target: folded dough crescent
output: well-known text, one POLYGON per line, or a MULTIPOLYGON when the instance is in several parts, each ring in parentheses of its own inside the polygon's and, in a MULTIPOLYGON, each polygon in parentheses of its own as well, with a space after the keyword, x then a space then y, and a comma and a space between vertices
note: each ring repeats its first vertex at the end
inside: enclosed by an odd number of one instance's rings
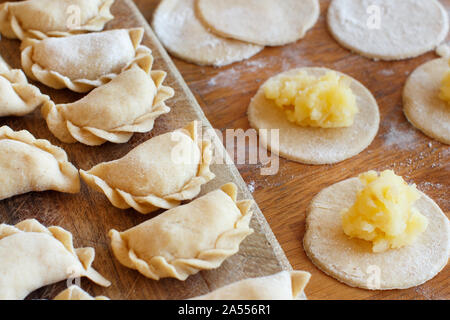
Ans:
POLYGON ((41 93, 39 89, 33 85, 29 84, 25 75, 21 70, 16 69, 12 70, 5 68, 0 68, 0 117, 9 116, 22 116, 32 112, 46 101, 49 100, 49 97, 41 93))
POLYGON ((0 200, 21 194, 33 191, 55 190, 56 191, 70 193, 78 193, 80 189, 80 183, 77 169, 68 161, 67 155, 64 150, 56 146, 52 145, 49 141, 41 139, 36 139, 26 130, 18 131, 14 131, 7 126, 1 126, 0 131, 0 200))
POLYGON ((79 287, 75 285, 73 285, 58 294, 53 300, 111 300, 105 296, 101 296, 93 297, 85 291, 79 287))
POLYGON ((26 37, 30 37, 41 38, 46 35, 57 36, 65 36, 75 33, 91 31, 98 31, 102 30, 105 24, 114 18, 110 12, 110 8, 115 0, 26 0, 28 1, 5 2, 0 5, 0 32, 3 36, 13 39, 17 38, 22 40, 26 37))
POLYGON ((127 142, 135 132, 145 133, 153 129, 155 119, 161 115, 169 112, 170 108, 164 102, 175 95, 173 89, 162 84, 166 75, 164 71, 154 71, 149 68, 145 71, 137 64, 133 64, 129 69, 124 71, 104 85, 95 89, 81 99, 72 103, 56 105, 50 100, 45 103, 41 110, 51 132, 60 140, 67 143, 79 142, 92 146, 100 145, 106 142, 121 143, 127 142))
POLYGON ((179 205, 181 201, 191 199, 198 195, 202 185, 213 179, 215 175, 209 170, 212 159, 211 143, 207 140, 201 140, 197 131, 197 123, 194 121, 184 128, 180 129, 154 137, 139 145, 122 158, 117 160, 98 164, 88 171, 80 170, 81 176, 89 186, 105 194, 114 206, 122 209, 133 208, 139 212, 145 214, 161 208, 169 209, 179 205))
POLYGON ((133 64, 138 63, 143 70, 149 70, 153 61, 150 49, 140 44, 142 40, 144 32, 142 28, 119 29, 93 33, 73 35, 65 37, 51 37, 41 40, 26 38, 22 43, 21 47, 22 51, 21 56, 22 67, 27 76, 46 85, 55 89, 67 88, 76 92, 86 92, 106 83, 133 64))
POLYGON ((184 281, 188 276, 203 270, 218 268, 225 259, 238 252, 240 243, 253 231, 249 226, 252 213, 250 209, 253 200, 245 200, 236 202, 237 188, 232 182, 189 203, 169 210, 128 230, 121 232, 111 229, 109 234, 114 255, 125 266, 137 270, 148 278, 158 280, 165 277, 172 277, 184 281))
POLYGON ((292 300, 304 298, 302 294, 311 276, 310 273, 302 271, 283 271, 278 273, 264 277, 252 278, 239 281, 225 286, 215 290, 207 294, 190 299, 192 300, 292 300))
POLYGON ((89 247, 75 249, 73 245, 72 234, 60 227, 54 226, 47 228, 34 219, 27 219, 13 226, 5 224, 0 224, 0 300, 13 300, 24 299, 28 294, 37 289, 72 277, 83 276, 102 286, 109 286, 110 282, 91 267, 95 254, 94 249, 89 247))

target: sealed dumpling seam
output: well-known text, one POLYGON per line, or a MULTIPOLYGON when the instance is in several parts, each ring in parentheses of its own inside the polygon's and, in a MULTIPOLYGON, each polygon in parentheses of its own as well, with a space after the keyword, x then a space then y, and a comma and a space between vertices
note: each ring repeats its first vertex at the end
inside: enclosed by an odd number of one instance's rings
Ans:
POLYGON ((87 34, 75 35, 67 37, 51 37, 40 40, 28 38, 24 39, 21 45, 21 59, 22 67, 27 76, 48 86, 55 89, 67 88, 76 92, 87 92, 108 82, 122 71, 128 69, 132 64, 137 64, 145 71, 151 70, 153 60, 150 49, 141 44, 144 33, 143 28, 134 28, 132 29, 119 29, 87 34), (94 44, 99 47, 93 53, 94 47, 88 44, 94 44), (134 52, 134 56, 129 56, 130 51, 134 52), (48 68, 43 64, 53 66, 48 68), (129 36, 128 40, 124 32, 129 36))
POLYGON ((2 168, 2 175, 0 181, 4 181, 0 186, 0 199, 4 199, 14 195, 32 191, 37 191, 52 190, 70 193, 78 193, 80 189, 80 183, 77 169, 69 162, 66 152, 62 149, 53 145, 47 140, 34 138, 32 134, 25 130, 19 131, 14 131, 6 125, 0 128, 0 145, 2 152, 8 152, 11 148, 16 149, 20 148, 19 155, 24 148, 22 159, 14 159, 12 155, 7 159, 0 161, 2 168), (31 174, 36 174, 37 177, 42 177, 34 181, 29 181, 31 174), (7 175, 13 174, 20 169, 20 176, 12 177, 7 175), (20 167, 30 163, 34 163, 35 167, 20 167), (54 164, 59 172, 50 172, 54 164), (40 162, 41 161, 51 161, 51 164, 40 162), (20 188, 20 190, 11 185, 12 180, 15 186, 20 188), (45 158, 40 156, 45 154, 45 158), (6 168, 2 166, 8 164, 6 168), (36 156, 34 160, 32 156, 36 156), (34 171, 38 171, 37 175, 34 171))
MULTIPOLYGON (((151 193, 144 196, 133 194, 129 191, 110 186, 110 183, 116 183, 113 181, 105 181, 106 177, 111 178, 111 174, 108 174, 103 178, 95 174, 95 170, 100 166, 108 165, 110 163, 100 164, 88 171, 80 170, 80 175, 89 186, 105 194, 114 206, 122 209, 126 209, 131 207, 141 213, 146 214, 161 208, 169 209, 178 206, 181 201, 191 199, 199 193, 202 185, 215 178, 215 175, 211 172, 210 167, 212 160, 212 155, 211 142, 208 140, 200 140, 198 132, 197 123, 195 120, 184 128, 169 133, 170 139, 174 139, 178 137, 177 134, 183 134, 192 139, 193 144, 199 149, 200 158, 196 175, 189 179, 180 189, 168 194, 161 194, 151 193)), ((136 171, 136 163, 129 163, 128 167, 136 171)), ((152 142, 153 138, 135 148, 143 147, 144 144, 152 142)), ((175 154, 173 148, 170 157, 175 154)), ((178 138, 180 143, 182 143, 183 139, 178 138)), ((172 162, 173 159, 168 159, 167 162, 172 162)), ((174 163, 175 167, 180 164, 174 163)), ((171 173, 175 176, 175 171, 171 173)), ((153 151, 157 153, 158 149, 153 151)))
POLYGON ((90 146, 100 145, 108 141, 114 143, 125 143, 132 137, 133 133, 144 133, 152 130, 156 119, 161 115, 171 111, 165 102, 174 95, 174 90, 170 87, 162 85, 167 73, 157 70, 150 70, 151 65, 147 65, 148 69, 143 69, 138 64, 134 64, 106 84, 95 89, 83 98, 73 103, 56 105, 50 100, 45 103, 41 110, 51 132, 60 140, 66 143, 80 142, 90 146))
MULTIPOLYGON (((97 2, 98 6, 95 12, 89 12, 90 16, 86 17, 88 14, 86 6, 86 0, 82 1, 78 0, 66 1, 42 0, 29 0, 18 2, 7 2, 0 5, 0 31, 6 38, 17 38, 22 40, 26 37, 41 38, 48 36, 67 36, 71 34, 89 31, 98 31, 102 30, 105 24, 114 18, 111 13, 110 9, 115 0, 88 0, 93 2, 97 2), (43 22, 41 21, 49 21, 44 28, 49 30, 42 30, 30 29, 27 27, 38 28, 43 22), (71 31, 68 27, 71 18, 74 18, 74 23, 78 22, 71 31), (75 16, 79 13, 81 17, 75 16)), ((91 4, 91 10, 93 9, 91 4)))
POLYGON ((2 242, 9 239, 10 244, 16 246, 10 250, 20 250, 3 257, 0 266, 3 273, 0 282, 0 299, 23 299, 31 292, 41 287, 75 276, 84 276, 102 286, 110 286, 110 282, 91 267, 95 256, 95 249, 88 247, 74 249, 72 234, 61 227, 53 226, 47 228, 34 219, 28 219, 14 225, 0 224, 0 257, 6 248, 1 248, 2 242), (43 254, 28 252, 27 241, 32 241, 37 250, 43 254), (27 261, 30 265, 16 265, 18 261, 10 261, 13 257, 20 261, 27 261), (21 254, 28 254, 25 257, 16 256, 21 254), (20 277, 14 276, 19 273, 20 277))
MULTIPOLYGON (((237 188, 235 184, 229 183, 217 190, 197 199, 186 205, 172 209, 155 218, 124 232, 119 232, 113 229, 109 233, 112 248, 115 256, 123 265, 137 270, 148 278, 158 280, 165 277, 171 277, 181 280, 186 280, 188 276, 203 270, 208 270, 218 268, 224 260, 238 252, 240 243, 254 231, 249 226, 253 212, 249 209, 254 204, 252 200, 236 201, 237 193, 237 188), (162 239, 163 243, 167 241, 169 247, 156 248, 156 251, 165 252, 165 256, 161 255, 150 256, 144 252, 137 253, 139 244, 129 242, 135 232, 140 236, 145 237, 147 232, 154 233, 150 237, 157 236, 158 230, 162 226, 152 225, 153 220, 157 218, 164 219, 173 209, 173 216, 178 216, 180 221, 174 223, 181 229, 174 235, 172 230, 172 236, 182 238, 184 232, 191 232, 192 217, 186 216, 187 212, 178 211, 191 207, 194 211, 202 212, 200 218, 210 215, 225 214, 233 215, 235 213, 221 211, 219 206, 231 200, 238 211, 238 215, 234 221, 233 227, 218 234, 208 235, 214 239, 212 247, 202 249, 193 257, 181 257, 175 256, 169 259, 166 250, 174 250, 170 247, 178 240, 170 239, 162 239), (199 207, 202 201, 214 194, 216 200, 229 197, 208 205, 217 207, 217 212, 204 212, 209 209, 199 207), (150 226, 150 230, 145 229, 150 226)), ((180 243, 180 245, 198 248, 203 244, 195 243, 180 243)), ((224 226, 207 226, 208 232, 215 229, 220 229, 224 226)), ((152 243, 142 243, 142 245, 150 247, 159 245, 152 243)), ((146 241, 140 237, 141 241, 146 241)))
POLYGON ((49 100, 48 96, 41 93, 39 89, 33 85, 29 84, 24 73, 20 69, 9 70, 5 68, 5 70, 0 69, 0 116, 21 116, 30 113, 45 102, 49 100))

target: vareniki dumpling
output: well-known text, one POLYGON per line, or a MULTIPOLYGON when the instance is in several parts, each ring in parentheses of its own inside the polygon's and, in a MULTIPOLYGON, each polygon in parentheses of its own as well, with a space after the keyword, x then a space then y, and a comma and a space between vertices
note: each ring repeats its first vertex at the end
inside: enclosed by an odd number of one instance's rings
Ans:
POLYGON ((50 87, 57 89, 67 88, 77 92, 86 92, 106 83, 133 64, 138 63, 143 70, 148 70, 152 62, 151 50, 140 44, 143 36, 143 28, 121 29, 85 34, 73 35, 66 37, 52 37, 41 40, 31 39, 25 39, 22 44, 22 50, 21 57, 23 70, 31 79, 36 80, 50 87))
POLYGON ((253 201, 245 200, 236 202, 237 188, 232 182, 189 203, 169 210, 124 232, 119 232, 113 229, 109 234, 114 255, 125 266, 137 270, 147 277, 157 280, 166 277, 172 277, 184 281, 188 276, 203 270, 218 268, 224 260, 238 252, 240 243, 254 231, 248 226, 253 212, 249 209, 253 201))
POLYGON ((42 113, 51 132, 60 140, 67 143, 73 143, 77 141, 87 145, 94 146, 102 144, 108 141, 115 143, 125 143, 131 138, 134 132, 147 132, 152 130, 156 117, 169 112, 170 108, 165 104, 166 100, 174 95, 173 88, 161 85, 167 73, 160 71, 150 71, 151 65, 144 71, 139 65, 135 64, 128 69, 124 71, 105 85, 98 87, 80 100, 73 103, 56 105, 50 100, 46 102, 42 108, 42 113))
POLYGON ((283 271, 273 275, 263 277, 246 279, 230 284, 204 295, 193 298, 191 300, 285 300, 304 299, 304 289, 308 282, 311 276, 308 272, 300 271, 283 271))
POLYGON ((64 150, 51 144, 49 141, 41 139, 35 139, 29 132, 24 130, 16 132, 6 126, 0 127, 0 160, 0 200, 32 191, 37 191, 52 190, 70 193, 78 193, 80 188, 79 176, 76 168, 68 161, 67 156, 64 150))
POLYGON ((85 291, 79 287, 75 285, 74 284, 57 295, 53 300, 109 300, 109 298, 102 296, 93 297, 85 291))
POLYGON ((94 248, 73 248, 72 234, 60 227, 54 226, 47 228, 34 219, 28 219, 13 226, 5 224, 0 224, 0 300, 15 300, 24 299, 28 294, 37 289, 72 277, 85 277, 102 286, 109 286, 110 282, 91 267, 95 254, 94 248))
POLYGON ((90 31, 101 31, 106 23, 114 18, 110 12, 110 8, 115 0, 29 0, 25 1, 7 2, 0 5, 0 33, 5 37, 14 39, 18 38, 22 40, 26 37, 42 38, 46 35, 59 36, 66 36, 72 33, 76 33, 90 31))
POLYGON ((122 209, 133 208, 141 213, 148 213, 160 208, 168 209, 179 205, 181 201, 194 198, 200 191, 201 185, 213 179, 214 175, 209 169, 212 158, 211 143, 198 137, 197 122, 192 122, 186 128, 177 130, 154 137, 139 145, 122 158, 111 162, 100 163, 88 171, 80 170, 81 175, 88 185, 105 194, 114 206, 122 209))
POLYGON ((28 83, 26 76, 22 71, 17 69, 11 70, 10 69, 1 67, 0 70, 0 117, 9 116, 22 116, 32 112, 46 101, 48 101, 49 97, 42 94, 38 88, 28 83))

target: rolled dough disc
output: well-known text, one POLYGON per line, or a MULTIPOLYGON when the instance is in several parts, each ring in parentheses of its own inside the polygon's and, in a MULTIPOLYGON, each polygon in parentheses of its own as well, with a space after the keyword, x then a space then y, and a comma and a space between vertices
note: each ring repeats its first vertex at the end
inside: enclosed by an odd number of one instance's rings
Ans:
POLYGON ((197 18, 194 11, 194 0, 162 0, 154 13, 152 25, 158 37, 169 52, 173 55, 184 60, 201 65, 207 65, 222 66, 249 58, 263 49, 264 47, 235 40, 219 37, 207 31, 197 18))
POLYGON ((307 31, 316 23, 320 13, 320 8, 318 0, 285 0, 281 1, 267 0, 197 0, 196 5, 196 9, 200 20, 214 32, 222 36, 240 40, 261 45, 274 46, 282 45, 296 41, 304 36, 307 31))
POLYGON ((445 38, 449 29, 449 22, 447 12, 437 0, 333 0, 329 7, 327 17, 329 29, 333 36, 341 45, 366 57, 384 60, 397 60, 411 58, 435 49, 445 38))
POLYGON ((423 193, 420 199, 416 201, 415 206, 429 221, 428 227, 413 244, 397 249, 391 249, 382 253, 372 253, 372 246, 370 242, 354 238, 350 238, 343 232, 340 212, 352 205, 356 198, 357 191, 362 188, 362 184, 358 178, 352 178, 335 184, 321 191, 312 201, 306 219, 306 231, 303 242, 305 251, 308 256, 317 267, 329 275, 346 284, 351 286, 369 289, 404 289, 419 285, 429 280, 439 273, 446 266, 450 252, 450 228, 448 219, 435 202, 423 193), (379 270, 379 288, 373 287, 378 284, 375 278, 379 270))
MULTIPOLYGON (((308 164, 330 164, 342 161, 358 154, 370 145, 377 133, 379 127, 380 117, 377 102, 369 90, 356 80, 339 72, 351 81, 351 88, 356 97, 359 112, 355 117, 353 126, 345 128, 323 128, 303 127, 288 121, 283 110, 277 107, 273 101, 266 99, 262 85, 250 103, 248 110, 248 117, 251 126, 256 129, 269 129, 269 130, 259 130, 260 143, 265 147, 275 153, 288 159, 308 164), (279 129, 279 142, 272 138, 270 134, 271 129, 279 129)), ((311 67, 290 70, 274 77, 280 77, 284 75, 294 74, 301 70, 305 70, 309 74, 316 76, 321 76, 332 70, 324 68, 311 67)))
POLYGON ((450 144, 450 106, 438 97, 442 80, 448 67, 448 59, 435 59, 420 66, 410 75, 405 85, 403 93, 403 109, 406 117, 413 125, 427 135, 437 140, 446 144, 450 144))

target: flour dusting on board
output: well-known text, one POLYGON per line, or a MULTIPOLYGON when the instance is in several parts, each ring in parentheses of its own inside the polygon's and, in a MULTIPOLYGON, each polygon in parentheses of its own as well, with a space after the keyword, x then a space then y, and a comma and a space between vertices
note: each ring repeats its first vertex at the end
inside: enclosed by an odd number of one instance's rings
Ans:
POLYGON ((389 125, 388 131, 383 135, 384 141, 385 146, 390 147, 396 147, 402 149, 414 149, 415 144, 419 137, 416 131, 407 123, 402 123, 400 124, 392 122, 389 125))

